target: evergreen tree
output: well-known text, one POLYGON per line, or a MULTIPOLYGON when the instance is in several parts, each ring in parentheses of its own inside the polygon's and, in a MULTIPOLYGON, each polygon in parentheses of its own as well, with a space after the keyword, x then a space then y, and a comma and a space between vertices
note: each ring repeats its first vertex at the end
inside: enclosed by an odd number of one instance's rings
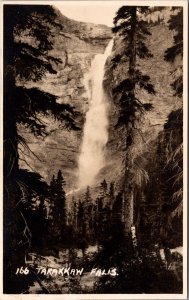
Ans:
MULTIPOLYGON (((170 113, 168 117, 168 121, 164 125, 163 138, 163 142, 162 149, 163 147, 165 166, 163 174, 164 182, 166 181, 169 186, 170 183, 169 193, 165 193, 165 203, 163 207, 165 218, 165 223, 164 221, 166 227, 173 227, 176 225, 173 223, 179 223, 182 228, 181 220, 183 209, 183 106, 177 110, 170 113)), ((180 98, 182 102, 183 90, 183 59, 182 61, 183 53, 183 9, 184 8, 180 7, 176 9, 171 9, 174 11, 176 10, 176 14, 171 15, 169 22, 169 29, 174 31, 173 46, 169 47, 165 52, 165 60, 171 63, 175 63, 176 67, 172 73, 173 81, 171 85, 175 93, 174 95, 180 98)))
POLYGON ((146 38, 151 35, 151 34, 148 28, 149 24, 141 17, 150 12, 149 7, 129 6, 123 6, 118 11, 114 19, 114 25, 113 32, 120 36, 122 38, 122 42, 124 49, 124 53, 114 58, 112 66, 114 69, 120 64, 124 62, 128 65, 128 69, 126 73, 125 79, 121 80, 113 90, 113 95, 119 100, 119 116, 117 126, 125 127, 126 131, 126 136, 125 145, 126 149, 125 156, 125 177, 123 187, 124 208, 122 211, 125 215, 121 217, 126 220, 125 227, 126 231, 130 230, 133 220, 134 194, 134 184, 132 170, 132 150, 131 150, 137 130, 136 123, 140 120, 143 113, 147 110, 151 109, 152 105, 149 103, 144 103, 142 98, 138 100, 137 89, 142 89, 151 94, 155 94, 154 86, 150 82, 150 78, 147 74, 143 74, 139 67, 139 59, 150 59, 152 55, 146 44, 146 38))
POLYGON ((115 200, 115 186, 114 182, 111 182, 109 188, 108 194, 109 204, 110 210, 112 210, 113 204, 115 200))
POLYGON ((89 205, 91 201, 91 197, 90 188, 91 187, 87 186, 86 192, 84 196, 84 205, 87 206, 89 205))
POLYGON ((34 247, 44 247, 49 244, 47 243, 49 242, 47 230, 48 230, 47 213, 46 203, 46 198, 44 195, 36 196, 35 202, 37 202, 34 208, 35 209, 27 209, 25 213, 26 218, 29 229, 30 227, 31 233, 31 246, 34 247))
MULTIPOLYGON (((24 138, 18 131, 18 125, 21 124, 27 128, 36 136, 46 136, 46 125, 43 121, 43 116, 52 116, 59 121, 64 123, 68 128, 78 129, 73 120, 75 116, 74 109, 68 104, 61 104, 57 102, 57 97, 49 93, 47 93, 37 88, 26 88, 25 83, 34 81, 38 81, 47 73, 56 74, 56 67, 61 61, 59 58, 53 57, 48 52, 53 49, 53 28, 61 30, 62 25, 57 23, 55 11, 51 6, 45 5, 4 5, 4 72, 4 79, 3 83, 4 99, 3 111, 4 115, 4 130, 3 134, 4 144, 4 207, 6 207, 4 211, 4 236, 6 240, 6 248, 4 252, 9 253, 5 259, 4 266, 10 266, 11 270, 7 271, 7 279, 3 282, 9 282, 9 277, 14 278, 10 273, 15 274, 14 265, 20 264, 23 260, 23 255, 22 251, 26 251, 26 243, 21 243, 22 239, 19 235, 22 231, 18 229, 25 222, 24 217, 20 219, 22 192, 18 180, 21 171, 19 167, 19 153, 18 149, 20 144, 26 149, 29 149, 24 138)), ((12 284, 12 289, 17 289, 17 284, 12 284)), ((10 289, 10 283, 5 289, 10 289)))
POLYGON ((119 194, 117 195, 115 201, 113 205, 113 218, 114 222, 122 222, 123 220, 123 198, 121 193, 117 193, 119 194))
POLYGON ((171 112, 168 117, 168 121, 164 125, 164 129, 161 135, 160 143, 161 147, 162 164, 162 168, 160 173, 161 177, 160 178, 162 186, 161 213, 161 238, 164 243, 169 247, 177 247, 178 245, 182 245, 182 225, 183 203, 183 129, 182 125, 183 121, 183 113, 182 109, 178 109, 178 110, 171 112))
POLYGON ((65 197, 65 193, 64 189, 65 181, 62 175, 62 174, 61 170, 59 170, 57 175, 56 186, 57 195, 56 206, 56 216, 58 220, 61 220, 63 226, 67 225, 66 224, 66 206, 65 202, 66 198, 65 197))
POLYGON ((57 175, 57 179, 53 174, 52 180, 50 184, 50 211, 51 218, 49 219, 53 220, 50 222, 52 226, 50 229, 52 235, 57 238, 61 239, 61 234, 63 238, 66 227, 66 198, 64 188, 65 183, 61 170, 59 170, 57 175))
POLYGON ((109 195, 111 202, 113 202, 115 195, 115 191, 114 184, 115 186, 114 182, 111 182, 110 185, 109 191, 109 195))
POLYGON ((86 225, 85 216, 84 207, 84 203, 79 200, 78 207, 77 220, 78 218, 78 228, 79 236, 83 236, 86 237, 86 225))
POLYGON ((87 186, 86 192, 84 196, 84 212, 85 216, 86 232, 86 237, 88 241, 91 240, 91 236, 93 235, 92 231, 93 231, 92 225, 93 223, 92 218, 93 220, 93 206, 92 199, 91 195, 90 188, 91 187, 87 186))
POLYGON ((73 227, 77 233, 77 226, 78 222, 77 217, 78 208, 78 204, 73 195, 72 200, 72 210, 73 208, 72 213, 72 223, 73 227))
POLYGON ((47 73, 56 74, 56 65, 62 62, 60 59, 49 55, 49 51, 53 48, 52 37, 53 39, 53 28, 62 28, 62 26, 56 22, 56 15, 52 6, 36 5, 4 5, 4 74, 4 154, 6 163, 4 166, 4 173, 5 179, 11 175, 17 173, 18 167, 18 144, 25 142, 22 136, 17 133, 17 125, 21 124, 30 129, 33 134, 37 136, 44 136, 46 133, 46 126, 41 117, 51 115, 73 128, 76 128, 73 120, 74 112, 72 107, 68 104, 61 104, 57 103, 57 97, 49 93, 44 92, 37 88, 28 88, 24 87, 24 83, 28 81, 38 81, 47 73), (18 38, 23 35, 23 39, 18 38))
POLYGON ((100 195, 103 199, 104 198, 107 196, 107 190, 108 186, 106 180, 104 179, 102 183, 101 181, 100 188, 100 195))
MULTIPOLYGON (((141 18, 141 14, 147 13, 150 9, 148 7, 126 6, 122 6, 118 11, 114 20, 114 25, 113 32, 119 34, 122 38, 122 42, 124 45, 124 52, 122 56, 119 53, 113 60, 113 69, 120 63, 124 61, 129 64, 126 78, 120 82, 114 89, 113 92, 120 95, 119 97, 120 107, 120 116, 118 121, 118 125, 127 125, 130 123, 133 127, 135 121, 137 117, 138 112, 142 112, 145 110, 149 110, 152 106, 148 103, 143 103, 137 98, 136 91, 136 87, 146 90, 148 93, 153 94, 155 93, 154 87, 150 82, 150 78, 148 75, 144 75, 138 68, 138 59, 141 58, 143 59, 153 57, 150 51, 147 47, 145 41, 147 36, 151 34, 148 28, 148 23, 141 18)), ((130 130, 127 139, 127 145, 130 145, 132 142, 132 135, 130 130)))
POLYGON ((98 197, 96 201, 97 203, 97 210, 100 214, 101 213, 103 208, 103 204, 102 199, 98 197))

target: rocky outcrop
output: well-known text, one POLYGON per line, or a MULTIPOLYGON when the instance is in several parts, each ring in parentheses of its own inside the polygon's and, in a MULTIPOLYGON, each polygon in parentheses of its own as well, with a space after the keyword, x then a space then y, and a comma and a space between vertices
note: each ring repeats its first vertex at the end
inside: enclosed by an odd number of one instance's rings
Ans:
MULTIPOLYGON (((57 74, 47 74, 41 82, 33 83, 27 83, 26 85, 36 86, 45 91, 53 94, 59 97, 59 102, 68 103, 75 107, 76 111, 80 111, 81 115, 77 121, 81 131, 75 132, 66 130, 59 124, 53 120, 47 119, 49 135, 45 138, 35 138, 28 132, 24 128, 20 128, 29 146, 36 156, 30 153, 27 157, 27 165, 23 160, 19 161, 22 167, 33 169, 38 172, 49 182, 53 174, 62 169, 65 178, 67 191, 72 189, 76 183, 77 162, 82 138, 82 128, 85 120, 85 115, 88 105, 87 99, 83 82, 83 75, 89 70, 91 61, 96 53, 103 53, 105 48, 112 36, 111 29, 104 25, 98 25, 71 20, 57 11, 57 21, 63 23, 63 28, 60 32, 54 31, 54 48, 51 52, 51 56, 61 58, 62 62, 57 68, 57 74)), ((21 158, 23 158, 23 153, 20 153, 21 158)))

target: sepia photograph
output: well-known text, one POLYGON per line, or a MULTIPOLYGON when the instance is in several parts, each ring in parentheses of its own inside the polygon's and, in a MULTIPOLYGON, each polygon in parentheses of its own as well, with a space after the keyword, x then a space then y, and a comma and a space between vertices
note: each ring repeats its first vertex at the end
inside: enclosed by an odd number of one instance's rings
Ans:
POLYGON ((10 294, 62 294, 63 300, 80 294, 80 299, 139 299, 186 299, 187 274, 186 231, 187 195, 186 191, 187 93, 186 87, 187 49, 187 1, 160 1, 64 1, 6 1, 2 4, 3 58, 2 94, 3 138, 3 199, 2 292, 4 296, 10 294))

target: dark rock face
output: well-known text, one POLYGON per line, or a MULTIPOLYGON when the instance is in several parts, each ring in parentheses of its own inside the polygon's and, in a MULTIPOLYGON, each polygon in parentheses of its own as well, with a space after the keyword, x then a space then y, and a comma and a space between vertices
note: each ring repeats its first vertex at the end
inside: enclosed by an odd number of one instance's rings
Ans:
MULTIPOLYGON (((82 129, 78 132, 68 131, 61 127, 61 125, 50 119, 45 120, 49 125, 49 133, 48 137, 39 139, 35 138, 28 132, 24 128, 20 128, 30 148, 39 157, 40 161, 34 156, 30 155, 26 160, 32 169, 40 173, 47 181, 51 180, 52 175, 60 169, 62 170, 67 184, 65 189, 69 190, 73 188, 76 182, 77 163, 82 137, 82 130, 85 118, 85 114, 88 107, 88 101, 83 81, 84 74, 89 70, 91 62, 95 54, 103 53, 109 41, 112 37, 111 29, 104 25, 98 25, 71 20, 57 12, 58 21, 62 23, 64 27, 59 35, 55 30, 54 47, 50 54, 63 60, 59 66, 55 75, 47 74, 45 78, 41 82, 33 83, 27 83, 26 86, 37 86, 47 92, 57 95, 59 98, 59 102, 68 103, 74 106, 76 110, 80 112, 81 116, 78 120, 79 125, 82 129)), ((28 168, 23 161, 20 162, 22 167, 28 168)), ((22 158, 22 153, 19 154, 22 158)))

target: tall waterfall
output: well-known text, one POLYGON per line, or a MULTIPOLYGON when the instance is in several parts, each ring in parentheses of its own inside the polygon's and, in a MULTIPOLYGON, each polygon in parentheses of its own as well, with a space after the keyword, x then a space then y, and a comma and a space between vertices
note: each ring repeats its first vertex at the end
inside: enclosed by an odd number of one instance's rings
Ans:
POLYGON ((91 65, 89 72, 85 75, 84 79, 84 83, 88 98, 89 102, 89 109, 86 115, 86 121, 84 127, 83 142, 82 140, 81 152, 79 158, 79 180, 78 184, 79 188, 84 187, 93 183, 96 176, 104 164, 104 148, 108 140, 108 127, 107 104, 106 99, 103 88, 104 68, 107 58, 111 53, 113 42, 114 41, 110 41, 104 53, 105 54, 97 54, 94 58, 91 65))

